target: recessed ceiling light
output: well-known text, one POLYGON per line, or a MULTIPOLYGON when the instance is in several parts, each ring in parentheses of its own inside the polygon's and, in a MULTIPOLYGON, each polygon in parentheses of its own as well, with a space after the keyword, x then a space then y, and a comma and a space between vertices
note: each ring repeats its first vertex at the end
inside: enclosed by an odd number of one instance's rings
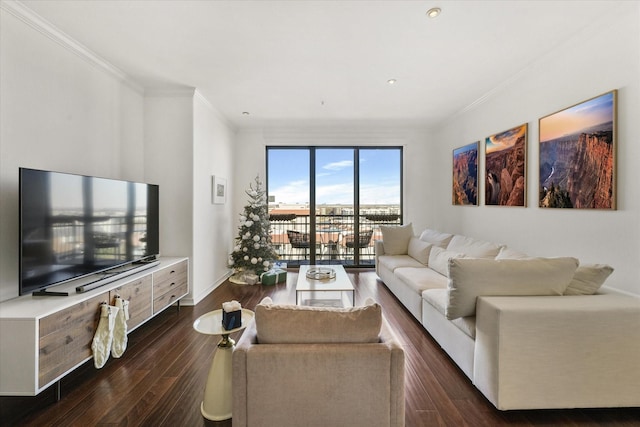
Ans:
POLYGON ((250 115, 250 113, 246 111, 242 112, 242 116, 243 115, 247 116, 250 115))
POLYGON ((396 84, 397 80, 395 79, 391 79, 387 80, 387 82, 389 85, 393 85, 396 84))
POLYGON ((430 18, 436 18, 441 13, 441 9, 439 7, 435 7, 430 9, 426 12, 426 15, 430 18))

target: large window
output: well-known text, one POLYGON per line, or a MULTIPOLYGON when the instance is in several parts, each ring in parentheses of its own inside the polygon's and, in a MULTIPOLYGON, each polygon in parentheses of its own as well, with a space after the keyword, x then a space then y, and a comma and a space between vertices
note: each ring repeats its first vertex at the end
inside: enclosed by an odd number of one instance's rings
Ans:
POLYGON ((267 147, 267 188, 272 238, 281 260, 291 265, 303 263, 325 264, 338 263, 350 266, 372 266, 374 262, 374 241, 380 238, 380 224, 402 224, 402 147, 267 147))

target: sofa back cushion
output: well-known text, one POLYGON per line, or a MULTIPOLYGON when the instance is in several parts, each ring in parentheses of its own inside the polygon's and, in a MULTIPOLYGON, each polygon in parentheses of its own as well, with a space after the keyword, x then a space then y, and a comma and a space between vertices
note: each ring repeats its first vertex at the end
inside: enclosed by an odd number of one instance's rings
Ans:
POLYGON ((611 266, 602 264, 587 264, 578 266, 573 278, 564 293, 564 295, 591 295, 595 294, 609 276, 614 270, 611 266))
POLYGON ((408 255, 418 261, 422 264, 426 266, 428 265, 429 257, 430 252, 433 245, 427 242, 423 241, 416 237, 412 236, 409 242, 408 249, 408 255))
POLYGON ((257 336, 259 344, 336 343, 378 343, 382 320, 382 310, 380 305, 370 298, 366 301, 364 306, 348 308, 331 308, 273 304, 268 297, 255 307, 255 317, 257 336))
POLYGON ((430 229, 426 229, 420 234, 420 239, 426 242, 430 243, 434 245, 442 248, 446 248, 453 236, 453 234, 445 233, 430 229))
POLYGON ((434 246, 431 250, 429 255, 429 259, 428 266, 433 270, 439 273, 444 276, 449 277, 449 260, 455 258, 461 258, 465 256, 464 254, 446 250, 438 246, 434 246))
POLYGON ((406 255, 408 251, 408 245, 413 233, 412 222, 403 226, 380 226, 383 238, 383 244, 385 255, 406 255))
POLYGON ((449 298, 445 316, 449 319, 474 315, 477 297, 482 296, 518 296, 541 295, 562 295, 571 281, 578 266, 578 260, 574 258, 559 258, 503 259, 502 260, 461 258, 449 260, 449 280, 448 284, 449 298))
POLYGON ((454 235, 446 248, 447 250, 462 253, 471 258, 495 258, 500 251, 502 245, 490 242, 478 240, 470 237, 459 235, 454 235))

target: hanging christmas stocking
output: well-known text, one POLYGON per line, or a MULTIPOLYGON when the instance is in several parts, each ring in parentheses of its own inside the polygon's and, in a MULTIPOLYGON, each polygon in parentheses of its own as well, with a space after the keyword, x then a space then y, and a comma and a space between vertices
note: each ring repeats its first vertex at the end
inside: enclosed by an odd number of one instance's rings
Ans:
POLYGON ((111 355, 115 358, 121 357, 127 346, 127 322, 129 318, 129 301, 122 298, 118 295, 115 298, 114 306, 119 308, 116 318, 113 333, 113 341, 111 349, 111 355))
POLYGON ((111 348, 113 337, 113 331, 115 323, 116 315, 120 308, 114 306, 110 306, 106 303, 102 303, 100 310, 101 310, 100 317, 97 329, 93 339, 91 348, 93 352, 94 362, 95 367, 99 369, 104 366, 104 365, 108 359, 111 348))

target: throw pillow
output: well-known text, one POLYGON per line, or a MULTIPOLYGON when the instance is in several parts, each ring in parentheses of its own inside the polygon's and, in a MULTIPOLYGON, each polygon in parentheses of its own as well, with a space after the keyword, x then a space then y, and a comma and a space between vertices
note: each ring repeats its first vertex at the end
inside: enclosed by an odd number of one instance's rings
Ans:
POLYGON ((438 246, 442 248, 446 248, 454 235, 447 233, 442 233, 435 230, 430 229, 426 229, 420 234, 420 239, 429 243, 432 243, 434 246, 438 246))
POLYGON ((433 246, 431 250, 429 255, 428 266, 433 270, 439 273, 444 276, 449 277, 449 260, 455 258, 463 258, 465 255, 461 253, 446 250, 442 248, 437 246, 433 246))
POLYGON ((255 322, 258 342, 262 344, 290 343, 372 343, 379 342, 379 337, 382 321, 382 311, 381 306, 369 297, 362 307, 338 308, 316 307, 262 303, 258 304, 255 309, 255 322))
POLYGON ((409 241, 413 235, 412 223, 408 224, 403 226, 380 226, 383 238, 383 244, 385 255, 407 255, 409 241))
POLYGON ((428 265, 429 257, 430 252, 433 245, 429 243, 423 241, 416 237, 412 236, 409 242, 408 249, 408 255, 415 259, 421 263, 426 266, 428 265))
POLYGON ((446 311, 446 316, 449 320, 461 317, 471 316, 475 314, 476 301, 478 296, 517 296, 540 295, 562 295, 573 277, 578 265, 577 258, 561 258, 502 259, 500 260, 463 258, 450 260, 449 268, 450 276, 448 284, 449 299, 446 311))
POLYGON ((573 278, 564 293, 564 295, 591 295, 595 294, 609 276, 614 270, 613 268, 608 265, 600 264, 585 264, 578 267, 573 278))
POLYGON ((477 258, 495 258, 498 254, 502 246, 494 243, 475 239, 470 237, 458 235, 454 235, 447 246, 447 250, 463 253, 468 257, 477 258))
POLYGON ((503 246, 500 250, 500 251, 496 257, 496 259, 527 259, 531 258, 530 256, 525 253, 503 246))

